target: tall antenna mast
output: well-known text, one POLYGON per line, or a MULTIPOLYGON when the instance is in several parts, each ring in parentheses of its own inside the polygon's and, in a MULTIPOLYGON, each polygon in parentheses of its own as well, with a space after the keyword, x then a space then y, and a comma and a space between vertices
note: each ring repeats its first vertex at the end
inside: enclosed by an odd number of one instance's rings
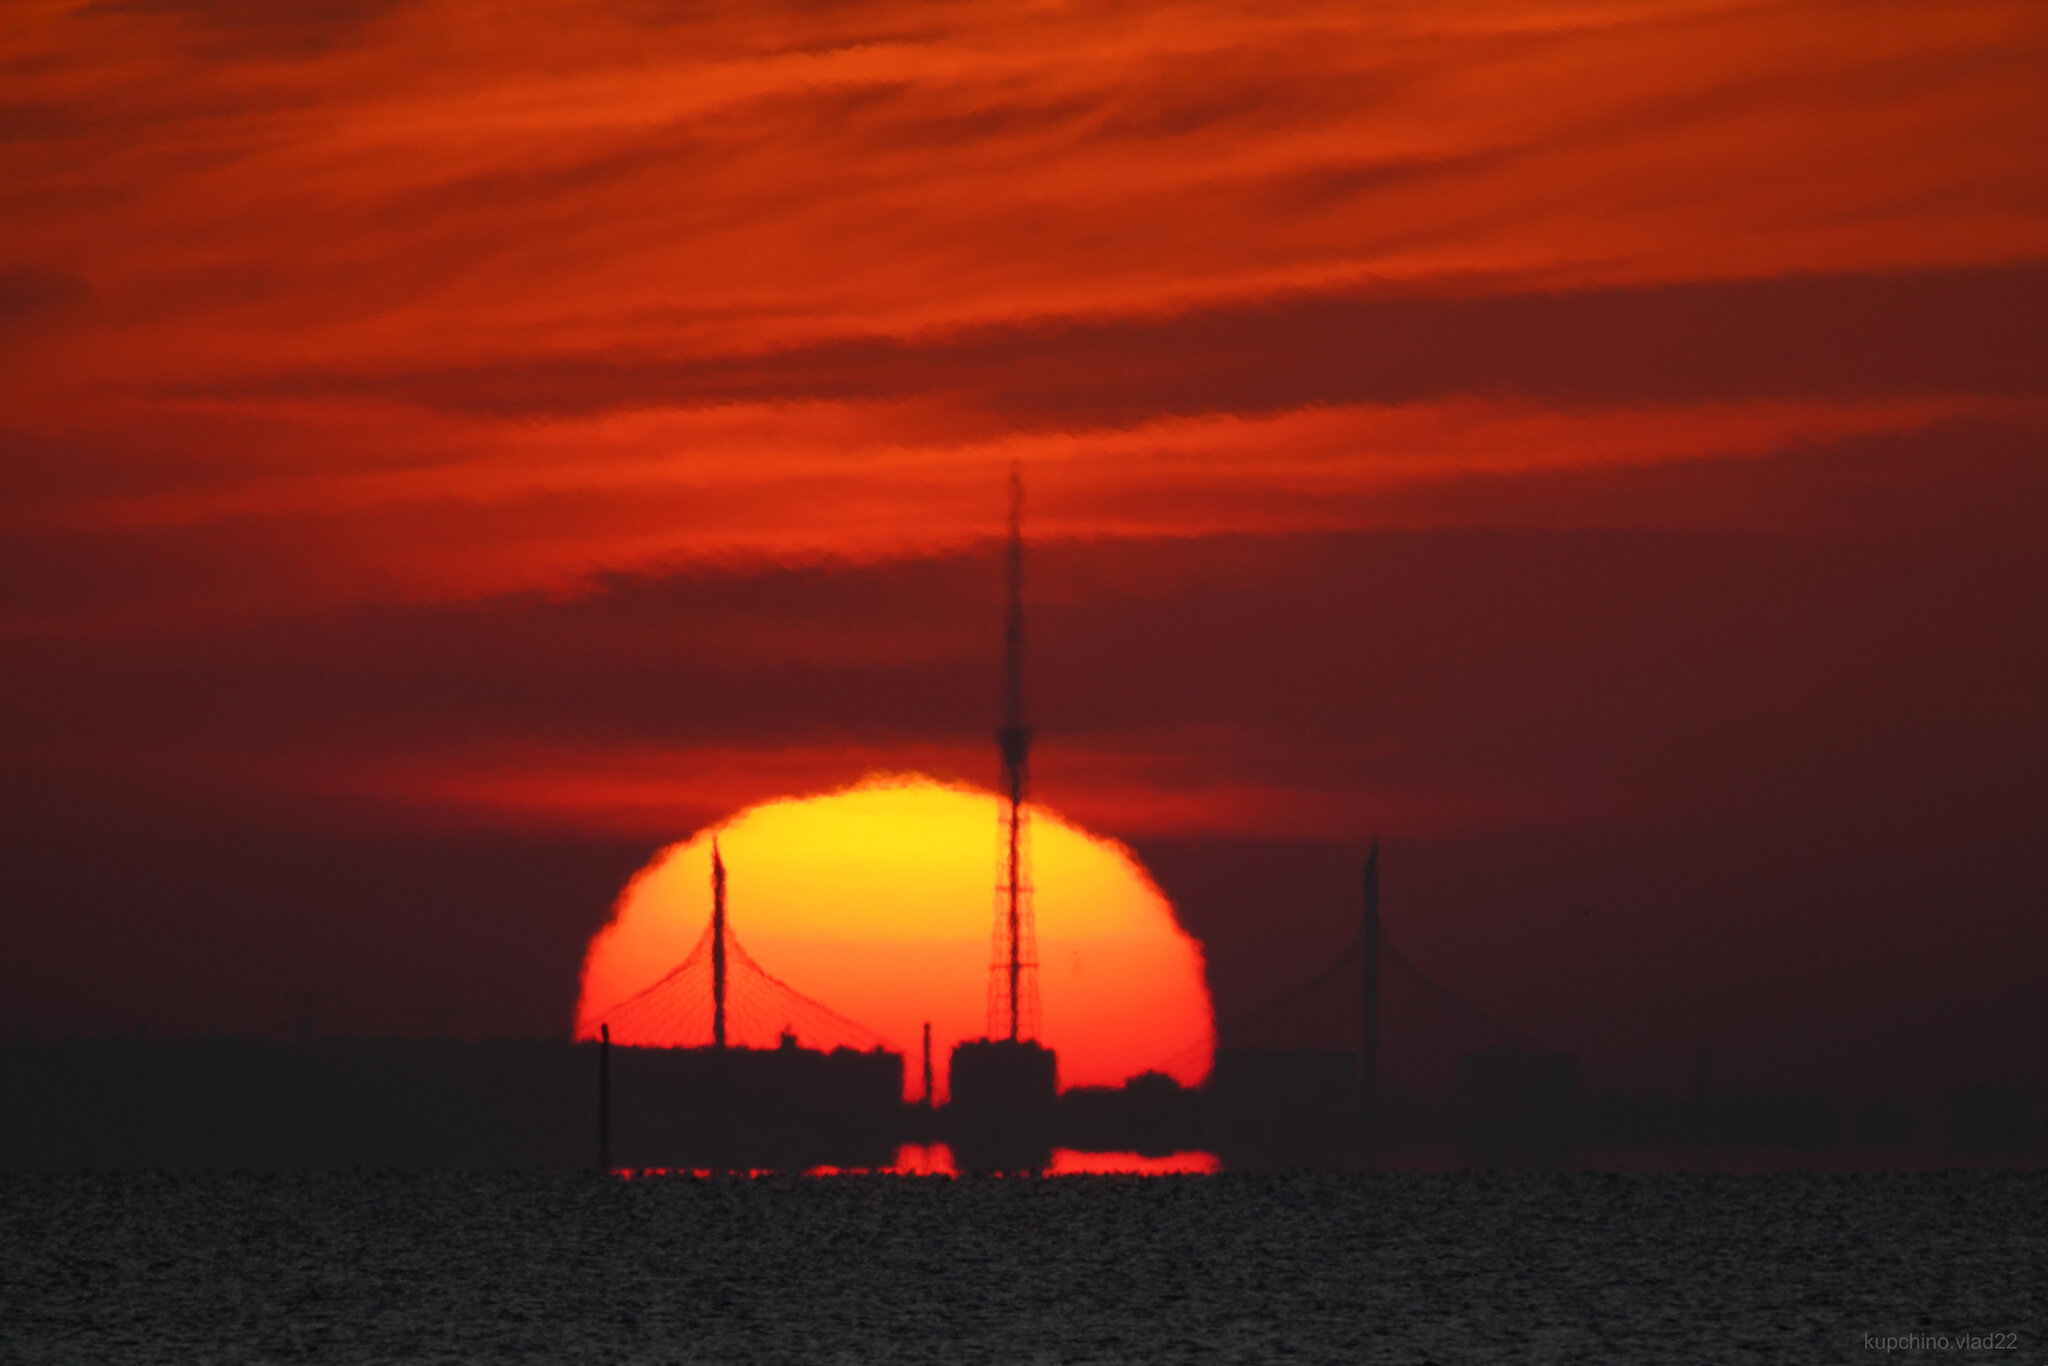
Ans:
POLYGON ((1023 488, 1020 466, 1013 461, 1010 473, 1006 585, 1004 717, 997 734, 1003 765, 1007 804, 1005 862, 1000 884, 989 1002, 989 1037, 1016 1041, 1034 1034, 1038 1010, 1035 947, 1028 864, 1026 795, 1031 731, 1025 720, 1023 689, 1024 645, 1022 506, 1023 488))
POLYGON ((726 1026, 727 972, 726 936, 726 873, 718 843, 714 837, 712 867, 713 923, 712 963, 714 1016, 713 1021, 713 1046, 723 1050, 727 1045, 726 1026))

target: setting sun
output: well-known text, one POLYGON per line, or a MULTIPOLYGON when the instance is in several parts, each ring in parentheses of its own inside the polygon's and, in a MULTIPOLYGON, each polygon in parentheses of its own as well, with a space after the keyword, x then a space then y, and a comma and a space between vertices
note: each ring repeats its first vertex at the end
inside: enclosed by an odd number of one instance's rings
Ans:
MULTIPOLYGON (((985 1034, 1000 801, 993 794, 915 779, 875 781, 838 793, 764 803, 661 853, 628 886, 585 957, 577 1036, 592 1036, 600 1019, 688 958, 710 924, 712 843, 715 836, 729 873, 728 910, 732 937, 761 968, 796 991, 880 1036, 905 1054, 908 1094, 918 1095, 920 1031, 931 1023, 936 1086, 944 1099, 945 1062, 953 1043, 985 1034)), ((1128 851, 1034 808, 1031 836, 1044 1042, 1058 1051, 1061 1086, 1113 1085, 1151 1067, 1194 1085, 1207 1074, 1212 1020, 1199 947, 1177 925, 1171 906, 1128 851)), ((615 1042, 697 1046, 708 1042, 706 1008, 661 1028, 613 1026, 615 1042)), ((785 1025, 812 1047, 838 1041, 806 1036, 803 1021, 735 1011, 729 1039, 734 1045, 772 1046, 785 1025)))

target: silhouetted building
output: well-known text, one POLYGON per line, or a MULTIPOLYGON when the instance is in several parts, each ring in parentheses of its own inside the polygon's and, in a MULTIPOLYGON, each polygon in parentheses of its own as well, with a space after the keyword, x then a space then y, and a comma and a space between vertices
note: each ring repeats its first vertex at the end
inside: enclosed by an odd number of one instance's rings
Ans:
POLYGON ((1456 1093, 1460 1155, 1469 1166, 1497 1169, 1554 1169, 1564 1165, 1579 1140, 1578 1059, 1567 1053, 1500 1045, 1469 1054, 1460 1060, 1456 1093))
POLYGON ((2026 1096, 2015 1088, 1987 1083, 1964 1088, 1949 1096, 1947 1136, 1949 1146, 1958 1153, 1978 1156, 2019 1154, 2027 1150, 2032 1140, 2032 1118, 2026 1096))
POLYGON ((1839 1146, 1841 1121, 1833 1100, 1819 1095, 1732 1092, 1697 1096, 1692 1103, 1690 1142, 1697 1148, 1740 1151, 1775 1149, 1818 1152, 1839 1146))
POLYGON ((1172 1076, 1150 1070, 1127 1080, 1121 1087, 1087 1087, 1070 1089, 1058 1098, 1056 1138, 1060 1146, 1087 1151, 1118 1151, 1160 1156, 1203 1147, 1208 1140, 1202 1093, 1185 1088, 1172 1076))
POLYGON ((1855 1140, 1859 1147, 1874 1149, 1896 1149, 1910 1146, 1917 1136, 1918 1124, 1914 1113, 1910 1108, 1893 1101, 1874 1099, 1862 1106, 1858 1112, 1855 1127, 1855 1140))
POLYGON ((614 1153, 618 1165, 630 1168, 743 1169, 803 1170, 817 1166, 852 1168, 885 1166, 892 1161, 902 1132, 901 1098, 905 1064, 899 1053, 838 1048, 829 1053, 803 1048, 787 1035, 776 1048, 613 1049, 614 1153))
POLYGON ((1350 1166, 1354 1158, 1358 1090, 1357 1055, 1345 1050, 1303 1049, 1218 1048, 1207 1088, 1211 1134, 1219 1157, 1232 1169, 1271 1169, 1350 1166))
MULTIPOLYGON (((0 1047, 0 1169, 588 1169, 600 1161, 598 1043, 430 1039, 327 1039, 302 1046, 249 1038, 146 1040, 127 1037, 0 1047)), ((622 1167, 806 1168, 883 1166, 893 1160, 900 1132, 903 1059, 895 1053, 798 1049, 645 1049, 614 1045, 610 1051, 612 1161, 622 1167)))
POLYGON ((591 1118, 598 1091, 595 1046, 535 1041, 462 1042, 448 1039, 331 1038, 300 1045, 247 1037, 144 1039, 131 1036, 61 1040, 0 1048, 0 1169, 290 1170, 363 1168, 588 1169, 599 1158, 591 1118))
POLYGON ((1592 1148, 1649 1148, 1678 1146, 1690 1143, 1693 1102, 1667 1096, 1626 1093, 1604 1093, 1586 1097, 1579 1106, 1580 1143, 1592 1148))
POLYGON ((1049 1164, 1054 1132, 1057 1092, 1057 1060, 1055 1052, 1032 1040, 985 1039, 960 1042, 952 1051, 948 1075, 950 1098, 946 1123, 957 1164, 968 1171, 1037 1171, 1049 1164))

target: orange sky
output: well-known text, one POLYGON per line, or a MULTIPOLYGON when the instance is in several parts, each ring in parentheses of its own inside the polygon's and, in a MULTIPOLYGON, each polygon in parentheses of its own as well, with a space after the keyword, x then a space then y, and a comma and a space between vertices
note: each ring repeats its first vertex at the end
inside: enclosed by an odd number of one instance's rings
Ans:
POLYGON ((248 976, 384 996, 417 1013, 458 998, 481 1031, 559 1027, 573 962, 626 870, 753 802, 835 789, 876 771, 991 781, 997 531, 1009 463, 1029 487, 1038 781, 1047 802, 1090 830, 1144 845, 1246 1000, 1327 949, 1338 911, 1201 908, 1266 858, 1252 886, 1367 837, 1459 848, 1410 934, 1530 1011, 1606 998, 1611 1012, 1673 1010, 1670 1038, 1753 1027, 1714 997, 1703 962, 1724 897, 1612 871, 1657 862, 1630 841, 1717 831, 1783 897, 1771 962, 1869 924, 1871 847, 1924 849, 1920 883, 1985 868, 1976 946, 1998 962, 2043 873, 1995 852, 2040 811, 2038 704, 2048 666, 2017 622, 2037 617, 2048 424, 2048 15, 2035 3, 617 4, 14 0, 0 26, 0 700, 24 857, 51 861, 8 930, 24 1016, 206 1018, 248 976), (1627 928, 1556 953, 1636 967, 1543 999, 1512 964, 1598 924, 1558 887, 1576 885, 1627 928), (1565 829, 1601 845, 1538 898, 1519 844, 1565 829), (379 939, 373 869, 412 868, 419 902, 531 911, 392 914, 379 939), (565 882, 473 880, 559 847, 565 882), (484 931, 521 938, 488 968, 456 947, 484 931))
MULTIPOLYGON (((2033 266, 2048 235, 2048 184, 2036 129, 2048 121, 2048 26, 2036 4, 1495 4, 1358 7, 867 5, 664 19, 659 8, 347 3, 290 12, 229 0, 91 7, 23 0, 0 41, 10 100, 0 158, 0 397, 9 447, 0 507, 29 586, 0 603, 0 632, 22 642, 381 604, 590 592, 607 574, 914 558, 960 548, 997 529, 1000 469, 1015 457, 1031 471, 1033 536, 1096 539, 1483 525, 1782 525, 1784 512, 1748 498, 1603 506, 1556 482, 1573 471, 1729 462, 1980 417, 2039 434, 2038 335, 2018 336, 2041 278, 1923 274, 2033 266), (1925 335, 1873 339, 1862 317, 1888 306, 1925 335), (1788 366, 1767 352, 1787 327, 1799 349, 1788 366), (1486 342, 1506 329, 1529 339, 1505 358, 1486 342)), ((635 761, 615 752, 517 765, 495 740, 487 760, 413 750, 371 762, 350 743, 298 770, 324 790, 391 773, 390 801, 460 801, 573 808, 635 761)), ((748 622, 718 646, 749 657, 832 648, 748 622)))
POLYGON ((9 525, 91 537, 182 560, 146 603, 114 590, 55 611, 17 603, 4 624, 29 633, 107 620, 578 587, 596 572, 738 557, 894 556, 960 544, 995 528, 989 473, 1015 454, 1032 464, 1039 533, 1101 536, 1377 525, 1371 494, 1514 468, 1736 457, 2000 403, 1978 375, 1928 388, 1848 375, 1627 383, 1561 404, 1511 374, 1397 376, 1386 393, 1184 394, 1159 377, 1212 332, 1274 326, 1300 340, 1315 300, 1530 298, 1681 283, 1702 290, 1805 273, 1928 271, 2037 261, 2048 222, 2039 146, 2048 28, 2035 4, 1518 4, 1244 7, 1221 5, 748 7, 727 17, 663 21, 657 8, 344 3, 295 12, 225 0, 95 7, 22 0, 0 40, 11 110, 0 166, 0 267, 5 273, 9 525), (1045 337, 1067 331, 1104 351, 1108 404, 1045 370, 1045 337))

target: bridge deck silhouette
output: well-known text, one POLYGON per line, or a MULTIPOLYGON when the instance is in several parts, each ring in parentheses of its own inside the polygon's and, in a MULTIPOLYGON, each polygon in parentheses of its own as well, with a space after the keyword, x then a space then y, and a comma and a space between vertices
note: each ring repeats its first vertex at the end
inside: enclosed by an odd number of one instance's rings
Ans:
MULTIPOLYGON (((725 962, 724 1010, 727 1039, 742 1046, 776 1047, 786 1034, 803 1047, 828 1052, 835 1049, 903 1051, 886 1037, 834 1011, 770 974, 742 947, 729 924, 723 927, 725 962)), ((716 951, 720 926, 709 924, 690 954, 660 979, 598 1015, 590 1024, 609 1026, 613 1041, 630 1046, 709 1047, 717 1035, 716 951)))

